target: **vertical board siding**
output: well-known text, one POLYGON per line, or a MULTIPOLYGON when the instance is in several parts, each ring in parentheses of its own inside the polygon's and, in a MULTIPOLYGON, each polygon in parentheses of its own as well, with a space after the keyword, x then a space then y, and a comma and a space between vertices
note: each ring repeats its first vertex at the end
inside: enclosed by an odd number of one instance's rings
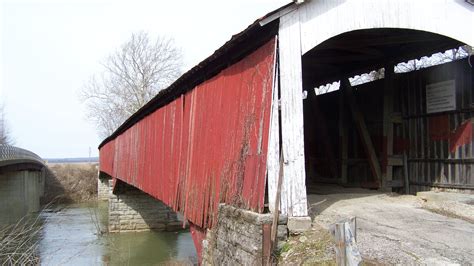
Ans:
POLYGON ((105 144, 100 150, 100 167, 101 171, 132 185, 160 200, 177 211, 184 213, 185 218, 195 225, 206 229, 215 223, 218 204, 222 202, 261 213, 264 205, 266 166, 274 69, 275 40, 273 39, 254 52, 188 92, 144 118, 113 140, 105 144))
POLYGON ((108 174, 112 177, 114 163, 115 153, 115 142, 111 141, 102 147, 100 152, 101 156, 100 155, 99 160, 100 170, 103 172, 108 174))
MULTIPOLYGON (((275 203, 277 192, 278 186, 278 182, 280 167, 280 137, 279 114, 279 104, 278 97, 279 99, 278 80, 275 78, 273 88, 273 96, 270 123, 269 142, 267 158, 267 178, 268 196, 269 210, 274 213, 275 209, 275 203)), ((276 65, 276 69, 278 69, 278 65, 276 65)), ((276 78, 279 75, 275 75, 276 78)))
MULTIPOLYGON (((474 189, 474 146, 472 142, 474 138, 473 121, 474 114, 473 73, 465 58, 454 62, 405 73, 395 73, 393 82, 394 114, 401 113, 403 123, 395 123, 393 130, 393 158, 402 158, 404 151, 408 156, 408 169, 412 193, 434 187, 461 189, 474 189), (426 114, 426 85, 454 79, 456 84, 456 110, 431 114, 426 114)), ((385 79, 357 85, 356 100, 367 124, 376 151, 383 164, 384 139, 383 134, 383 96, 385 79)), ((329 165, 324 147, 321 143, 315 140, 323 139, 320 128, 315 121, 311 110, 307 108, 305 113, 306 141, 305 145, 309 167, 308 180, 319 182, 338 182, 337 178, 331 178, 327 170, 329 165)), ((364 185, 364 182, 374 180, 361 145, 360 137, 354 127, 354 123, 348 123, 348 182, 352 185, 364 185)), ((329 140, 337 149, 341 150, 341 128, 338 124, 340 112, 337 107, 340 95, 340 90, 318 96, 318 104, 326 118, 330 134, 329 140)), ((393 180, 400 182, 405 179, 401 167, 394 167, 393 180)), ((308 107, 313 104, 308 98, 305 103, 308 107)), ((342 162, 342 152, 337 158, 338 162, 342 162)))
POLYGON ((455 133, 461 131, 467 122, 473 124, 474 111, 472 71, 465 59, 404 74, 397 74, 397 84, 402 101, 400 105, 403 117, 404 136, 408 139, 409 144, 408 155, 408 170, 412 193, 432 187, 451 188, 455 189, 464 188, 474 189, 473 143, 474 133, 471 127, 469 141, 458 146, 454 145, 455 133), (455 80, 456 94, 456 110, 440 113, 426 114, 426 85, 447 80, 455 80))
POLYGON ((279 37, 280 79, 281 107, 281 123, 283 156, 284 160, 282 189, 281 200, 281 212, 290 216, 307 216, 307 205, 305 175, 304 142, 303 113, 302 63, 301 58, 300 27, 298 12, 294 11, 287 14, 280 19, 279 37))

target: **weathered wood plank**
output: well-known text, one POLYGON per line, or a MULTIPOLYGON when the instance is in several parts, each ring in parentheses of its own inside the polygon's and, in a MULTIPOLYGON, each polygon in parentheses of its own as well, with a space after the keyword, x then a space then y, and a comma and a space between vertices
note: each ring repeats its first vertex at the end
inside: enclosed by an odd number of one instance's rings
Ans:
POLYGON ((345 236, 344 223, 336 223, 335 226, 335 241, 336 246, 335 250, 336 256, 336 264, 339 265, 345 266, 346 264, 346 257, 345 240, 345 236))
POLYGON ((404 180, 405 194, 409 194, 410 192, 410 184, 408 170, 407 154, 405 152, 403 155, 403 162, 404 180))
POLYGON ((280 19, 279 32, 279 43, 281 104, 282 138, 283 152, 285 160, 284 165, 284 179, 282 188, 282 192, 287 193, 288 199, 288 205, 285 211, 282 203, 282 213, 292 216, 307 216, 307 206, 305 176, 304 144, 302 82, 302 64, 301 59, 300 26, 298 12, 293 11, 287 14, 280 19))
POLYGON ((319 107, 318 100, 316 93, 314 89, 310 89, 308 93, 308 99, 310 100, 313 113, 315 119, 319 129, 321 131, 320 133, 321 139, 317 141, 321 142, 324 148, 326 157, 328 159, 330 171, 333 178, 337 178, 337 169, 336 162, 333 149, 329 135, 326 118, 324 116, 319 107))
MULTIPOLYGON (((459 169, 458 165, 452 165, 453 169, 454 169, 453 174, 454 182, 455 184, 459 184, 459 169)), ((460 123, 459 122, 458 116, 457 114, 453 114, 453 125, 452 129, 453 131, 457 129, 460 123)), ((452 158, 457 159, 459 158, 459 148, 456 148, 452 153, 452 158)))
POLYGON ((387 158, 387 165, 392 166, 403 166, 403 164, 404 164, 402 155, 392 155, 387 158))
POLYGON ((364 145, 364 149, 369 160, 372 172, 374 176, 379 182, 382 180, 382 176, 380 164, 378 159, 370 136, 365 122, 363 117, 356 103, 352 92, 352 88, 348 79, 343 79, 345 80, 341 80, 341 84, 349 104, 353 118, 360 136, 364 145))
POLYGON ((336 245, 336 264, 344 266, 355 266, 360 264, 362 260, 361 256, 356 243, 357 239, 356 227, 356 218, 354 217, 349 218, 349 219, 338 222, 333 225, 333 234, 335 239, 336 245))
POLYGON ((271 250, 273 250, 277 245, 277 240, 276 242, 277 236, 278 227, 279 213, 279 203, 280 201, 282 184, 284 173, 283 161, 284 161, 283 153, 280 154, 279 165, 279 171, 277 189, 274 202, 275 202, 274 209, 272 225, 271 230, 271 250))
POLYGON ((392 123, 393 109, 393 66, 387 65, 385 68, 384 76, 383 101, 383 132, 385 149, 383 152, 383 158, 386 162, 385 166, 384 164, 385 169, 382 169, 382 178, 383 186, 389 188, 384 184, 392 182, 393 177, 393 164, 388 163, 388 159, 393 155, 393 121, 392 123))
MULTIPOLYGON (((267 158, 267 176, 268 198, 269 208, 271 212, 274 212, 275 200, 276 197, 279 172, 280 141, 280 137, 279 132, 280 128, 279 121, 279 102, 278 98, 279 92, 279 87, 277 75, 275 75, 273 85, 270 125, 269 140, 267 158)), ((286 193, 282 197, 286 198, 281 201, 287 203, 286 197, 286 193)), ((276 66, 276 71, 278 71, 278 66, 276 66)), ((286 203, 284 208, 286 209, 286 203)))
POLYGON ((347 121, 344 102, 344 95, 343 90, 339 90, 339 130, 340 152, 340 180, 342 184, 347 184, 347 175, 348 153, 348 136, 347 121))

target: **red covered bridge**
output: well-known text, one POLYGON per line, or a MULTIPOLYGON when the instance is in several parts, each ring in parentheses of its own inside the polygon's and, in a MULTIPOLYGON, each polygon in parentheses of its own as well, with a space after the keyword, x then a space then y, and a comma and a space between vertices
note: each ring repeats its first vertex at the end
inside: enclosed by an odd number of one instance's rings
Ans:
POLYGON ((100 160, 101 170, 152 195, 183 214, 190 222, 203 228, 211 227, 215 219, 215 211, 219 202, 229 203, 258 212, 263 211, 264 203, 266 164, 275 54, 275 39, 271 40, 242 60, 223 70, 214 77, 196 86, 193 90, 181 95, 138 121, 131 127, 102 146, 100 160))
POLYGON ((467 58, 443 65, 405 73, 397 72, 397 64, 474 43, 474 33, 451 25, 472 25, 473 6, 467 2, 441 1, 434 6, 428 1, 332 1, 328 0, 289 4, 263 17, 235 36, 212 55, 186 73, 132 116, 113 134, 100 144, 100 171, 112 177, 116 182, 125 182, 145 192, 179 212, 189 221, 197 239, 202 239, 207 229, 216 224, 218 204, 223 203, 260 213, 268 208, 273 212, 279 171, 280 153, 284 158, 282 191, 279 211, 291 217, 308 217, 307 188, 320 182, 411 192, 436 187, 474 189, 472 127, 473 108, 472 69, 467 58), (356 86, 350 82, 353 77, 379 69, 385 69, 383 79, 356 86), (442 88, 446 93, 443 97, 450 105, 442 106, 429 102, 432 88, 442 88), (314 89, 335 81, 341 81, 339 90, 317 96, 314 89), (432 121, 445 121, 445 130, 456 139, 432 139, 440 129, 432 121))

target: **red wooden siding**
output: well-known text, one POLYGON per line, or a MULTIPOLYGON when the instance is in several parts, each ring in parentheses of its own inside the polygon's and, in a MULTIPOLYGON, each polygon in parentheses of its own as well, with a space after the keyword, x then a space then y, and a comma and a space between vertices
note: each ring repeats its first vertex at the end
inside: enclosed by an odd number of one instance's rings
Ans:
POLYGON ((266 161, 274 68, 275 40, 271 40, 251 54, 190 91, 144 118, 113 140, 100 147, 100 170, 112 176, 139 188, 180 212, 192 223, 203 228, 211 227, 215 221, 218 204, 223 202, 258 212, 263 210, 265 189, 266 161))
POLYGON ((115 143, 116 142, 112 141, 101 147, 100 152, 99 160, 100 170, 112 176, 113 170, 115 143))

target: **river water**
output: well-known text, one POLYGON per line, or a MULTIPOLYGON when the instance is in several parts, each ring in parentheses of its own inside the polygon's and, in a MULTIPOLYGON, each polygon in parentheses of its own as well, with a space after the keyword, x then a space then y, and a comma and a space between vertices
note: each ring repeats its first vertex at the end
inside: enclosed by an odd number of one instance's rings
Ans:
POLYGON ((42 265, 155 265, 163 263, 180 264, 197 264, 197 256, 189 231, 175 232, 144 232, 101 234, 97 232, 106 229, 107 219, 107 203, 91 203, 62 206, 57 206, 52 209, 44 211, 41 215, 43 219, 43 229, 39 244, 39 251, 42 265))

